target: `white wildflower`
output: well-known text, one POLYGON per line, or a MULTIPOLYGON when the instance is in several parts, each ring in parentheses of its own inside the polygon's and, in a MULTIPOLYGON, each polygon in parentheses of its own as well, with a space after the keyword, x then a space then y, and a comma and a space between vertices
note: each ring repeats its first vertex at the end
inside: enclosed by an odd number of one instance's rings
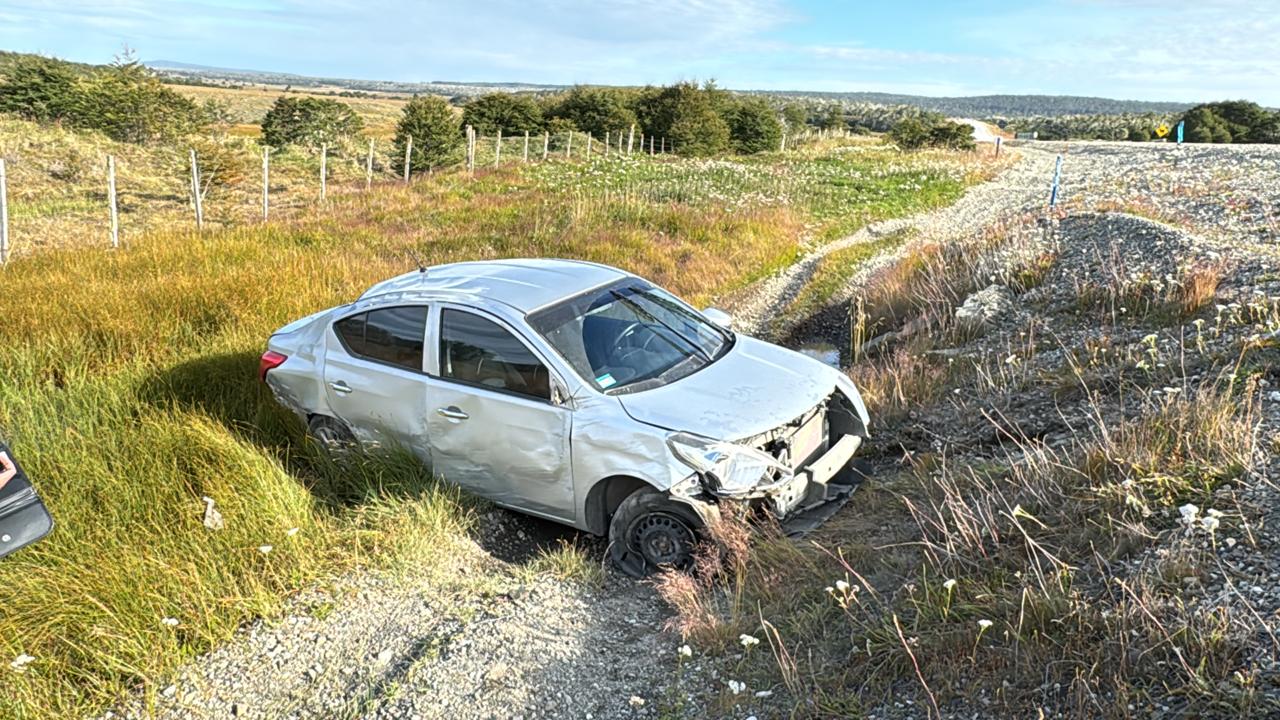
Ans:
POLYGON ((644 706, 646 701, 642 698, 633 694, 629 699, 629 705, 635 708, 639 708, 644 706))
POLYGON ((1195 504, 1188 503, 1178 508, 1183 522, 1189 526, 1195 523, 1198 517, 1199 509, 1195 504))
POLYGON ((161 620, 162 624, 169 627, 176 627, 180 624, 178 619, 171 617, 166 617, 161 620))
POLYGON ((733 695, 737 695, 746 689, 745 683, 735 680, 729 680, 727 683, 728 688, 733 695))
POLYGON ((741 634, 739 640, 741 644, 745 649, 759 644, 759 639, 749 634, 741 634))
POLYGON ((687 658, 692 656, 692 648, 686 644, 679 647, 677 651, 679 656, 687 658))
POLYGON ((993 624, 992 620, 986 619, 981 619, 977 621, 980 629, 984 631, 990 628, 993 624))
POLYGON ((258 551, 263 554, 269 554, 273 549, 273 545, 265 544, 258 547, 258 551))
POLYGON ((843 593, 848 592, 850 586, 848 582, 844 580, 839 580, 834 584, 837 590, 843 593))
POLYGON ((17 672, 24 672, 27 665, 28 665, 36 659, 35 657, 22 653, 17 656, 10 664, 11 669, 17 672))
POLYGON ((958 582, 954 579, 947 579, 943 584, 944 589, 948 591, 952 591, 956 586, 958 582))

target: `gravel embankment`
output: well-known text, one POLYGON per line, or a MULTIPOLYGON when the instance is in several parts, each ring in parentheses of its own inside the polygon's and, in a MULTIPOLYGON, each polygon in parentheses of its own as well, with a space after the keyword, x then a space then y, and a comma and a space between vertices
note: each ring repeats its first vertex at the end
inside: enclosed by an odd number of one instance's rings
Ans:
MULTIPOLYGON (((474 544, 448 578, 356 573, 294 599, 280 619, 254 622, 223 647, 193 661, 151 699, 139 697, 108 714, 116 717, 205 718, 482 718, 787 717, 790 709, 779 693, 757 699, 754 687, 732 696, 727 688, 731 663, 704 658, 697 647, 691 660, 677 661, 679 638, 662 630, 669 613, 651 588, 610 574, 603 588, 518 573, 521 560, 493 555, 488 548, 504 545, 526 549, 551 542, 555 534, 542 523, 494 510, 479 522, 474 544)), ((1065 153, 1061 200, 1070 211, 1127 206, 1175 221, 1212 243, 1204 248, 1246 266, 1258 249, 1280 245, 1280 148, 1184 147, 1073 142, 1065 153)), ((973 188, 953 206, 912 218, 879 223, 817 250, 786 271, 759 284, 736 303, 735 314, 746 332, 778 336, 768 323, 804 285, 825 253, 910 226, 923 238, 960 239, 1045 206, 1059 143, 1020 146, 1021 159, 990 183, 973 188)), ((1254 598, 1273 624, 1280 605, 1280 545, 1270 522, 1257 541, 1219 548, 1225 567, 1238 569, 1237 591, 1254 598)), ((1123 222, 1080 234, 1106 246, 1063 254, 1084 265, 1110 253, 1115 239, 1129 237, 1137 249, 1162 262, 1187 250, 1149 227, 1137 232, 1123 222)), ((1264 425, 1258 446, 1269 453, 1280 430, 1280 395, 1264 395, 1264 425)), ((1263 486, 1240 499, 1280 509, 1273 487, 1263 486)), ((1208 603, 1234 594, 1215 585, 1196 595, 1208 603)), ((1255 290, 1231 279, 1223 287, 1238 296, 1255 290)), ((1280 470, 1270 455, 1262 465, 1274 483, 1280 470)), ((875 268, 893 260, 891 254, 868 265, 875 268)), ((843 299, 858 285, 852 277, 843 299)))

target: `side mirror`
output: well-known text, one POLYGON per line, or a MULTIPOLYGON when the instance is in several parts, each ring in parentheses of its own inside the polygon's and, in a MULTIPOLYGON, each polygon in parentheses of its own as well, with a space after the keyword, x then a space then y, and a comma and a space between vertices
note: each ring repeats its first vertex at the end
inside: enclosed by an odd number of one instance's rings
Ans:
POLYGON ((733 322, 733 317, 726 312, 717 308, 712 307, 703 310, 702 314, 707 320, 720 327, 726 330, 732 330, 733 322))

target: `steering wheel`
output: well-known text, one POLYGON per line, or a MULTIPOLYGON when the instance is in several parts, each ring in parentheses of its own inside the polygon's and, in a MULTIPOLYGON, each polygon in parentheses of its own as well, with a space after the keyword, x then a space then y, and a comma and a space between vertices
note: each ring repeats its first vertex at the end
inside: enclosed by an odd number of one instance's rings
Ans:
POLYGON ((624 345, 628 345, 627 354, 638 350, 643 351, 648 351, 651 343, 658 337, 657 333, 652 332, 638 345, 631 345, 625 341, 641 329, 647 329, 647 324, 637 321, 633 321, 618 337, 616 344, 619 348, 624 345))

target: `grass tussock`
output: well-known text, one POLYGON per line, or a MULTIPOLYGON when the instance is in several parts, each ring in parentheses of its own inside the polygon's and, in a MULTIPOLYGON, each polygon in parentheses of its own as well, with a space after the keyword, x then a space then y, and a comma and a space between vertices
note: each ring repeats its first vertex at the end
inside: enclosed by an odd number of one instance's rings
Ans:
MULTIPOLYGON (((1 272, 6 290, 0 299, 0 433, 14 447, 59 523, 52 536, 0 563, 0 658, 29 654, 37 660, 5 680, 0 716, 30 718, 78 716, 94 712, 131 687, 162 688, 174 666, 227 638, 244 619, 274 613, 285 595, 358 564, 416 562, 424 572, 457 561, 471 524, 471 501, 436 484, 413 460, 391 454, 337 470, 302 439, 300 426, 256 382, 256 361, 269 332, 289 321, 353 298, 374 282, 412 268, 415 254, 429 263, 526 256, 573 257, 619 265, 701 304, 788 263, 798 253, 809 226, 826 226, 805 203, 748 201, 727 208, 717 195, 739 193, 739 185, 714 191, 710 184, 684 202, 625 191, 627 173, 661 172, 678 179, 716 171, 714 163, 616 159, 592 162, 594 177, 620 179, 614 187, 573 185, 580 164, 441 173, 404 185, 381 185, 366 193, 358 176, 316 213, 310 201, 264 225, 218 220, 221 205, 251 204, 252 174, 206 204, 210 228, 200 234, 157 213, 152 231, 138 232, 125 211, 125 246, 117 252, 56 242, 48 252, 25 252, 1 272), (224 530, 210 531, 201 523, 208 496, 226 519, 224 530)), ((64 141, 85 143, 66 150, 89 169, 68 185, 93 201, 99 141, 50 130, 10 163, 11 193, 60 182, 48 158, 64 141)), ((154 195, 182 211, 180 157, 158 148, 119 148, 121 173, 156 167, 154 195)), ((579 548, 565 547, 548 554, 538 567, 566 577, 595 578, 579 548)), ((857 161, 881 170, 877 188, 921 172, 894 155, 857 161)), ((39 196, 11 197, 17 245, 36 232, 36 213, 24 215, 39 196)), ((79 232, 64 214, 49 212, 53 240, 79 232)), ((15 131, 0 125, 0 150, 12 159, 15 131)), ((142 216, 141 176, 120 184, 137 202, 142 216)), ((898 205, 878 204, 874 214, 918 207, 907 197, 898 205)), ((849 214, 861 216, 860 194, 844 194, 849 214)), ((287 178, 288 157, 273 164, 287 178)), ((962 183, 943 172, 938 182, 962 183)))
POLYGON ((902 480, 871 489, 877 525, 902 523, 874 549, 857 544, 869 531, 861 518, 843 518, 807 548, 758 531, 739 561, 713 566, 718 575, 664 578, 658 588, 679 613, 675 626, 699 647, 720 648, 742 631, 768 636, 773 652, 741 673, 786 685, 806 717, 862 711, 900 694, 908 681, 920 703, 984 699, 993 711, 1018 715, 1049 707, 1080 717, 1113 716, 1128 703, 1172 702, 1191 711, 1263 712, 1267 701, 1254 687, 1259 668, 1249 646, 1256 620, 1247 610, 1205 609, 1187 600, 1187 587, 1217 561, 1201 545, 1210 526, 1182 520, 1177 508, 1188 501, 1213 510, 1214 487, 1240 478, 1249 468, 1251 413, 1230 394, 1209 388, 1153 408, 1137 423, 1109 427, 1101 423, 1068 447, 1052 448, 1031 440, 1016 444, 1005 458, 981 466, 934 456, 920 457, 902 480), (1144 554, 1158 540, 1173 550, 1144 554))

